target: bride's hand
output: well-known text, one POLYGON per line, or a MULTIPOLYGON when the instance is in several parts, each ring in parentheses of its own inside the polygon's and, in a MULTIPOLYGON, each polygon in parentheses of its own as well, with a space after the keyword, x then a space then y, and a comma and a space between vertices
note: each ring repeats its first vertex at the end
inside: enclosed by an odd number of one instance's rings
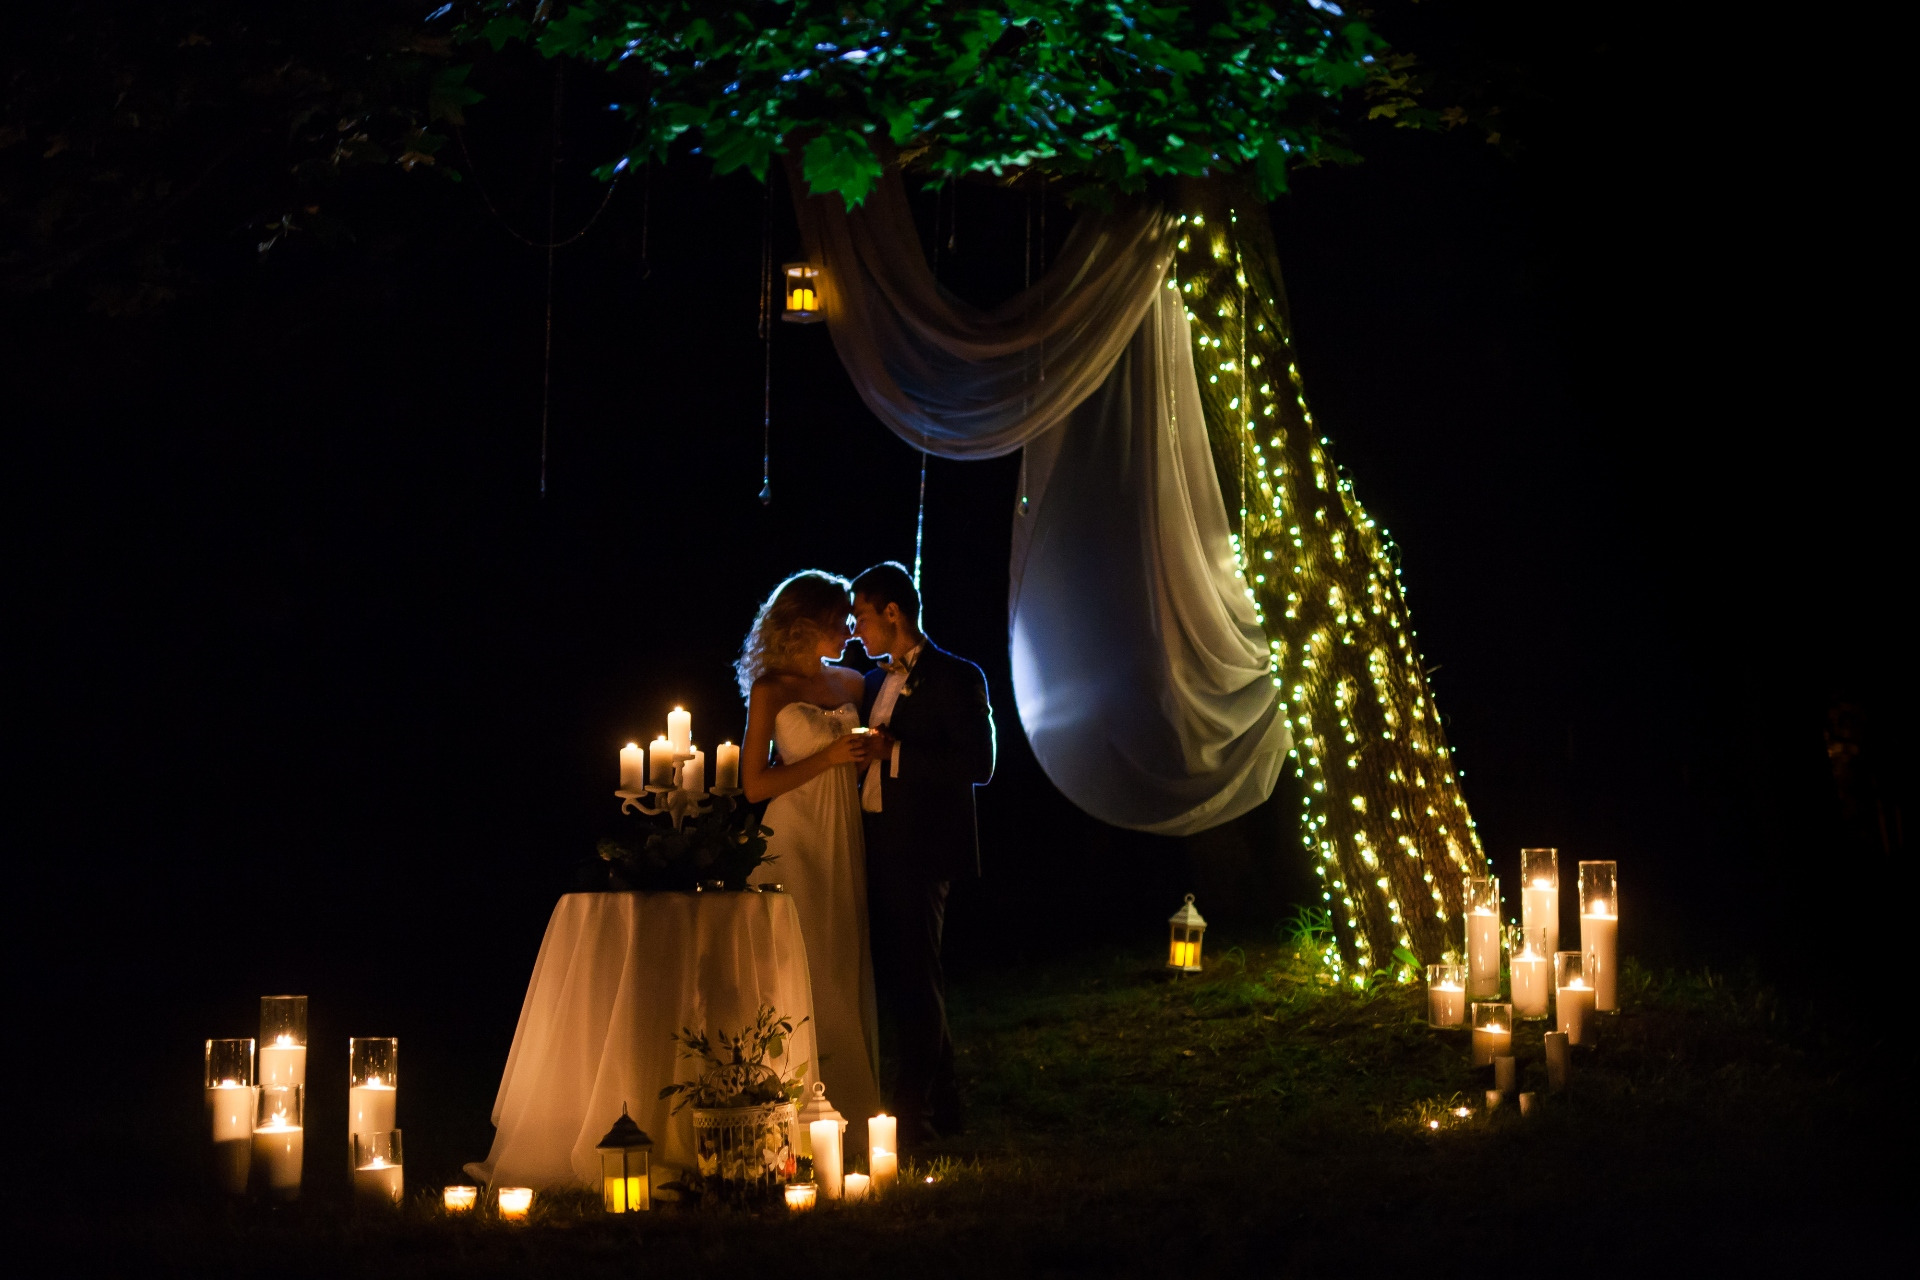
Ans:
POLYGON ((835 739, 822 753, 830 765, 853 764, 855 765, 865 763, 863 735, 847 734, 835 739))

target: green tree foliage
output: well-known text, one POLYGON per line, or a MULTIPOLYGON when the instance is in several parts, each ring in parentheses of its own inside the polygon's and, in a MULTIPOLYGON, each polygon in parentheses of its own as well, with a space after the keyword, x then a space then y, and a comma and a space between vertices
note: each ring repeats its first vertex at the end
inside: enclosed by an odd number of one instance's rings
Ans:
POLYGON ((1157 177, 1243 171, 1265 197, 1283 191, 1289 166, 1345 156, 1337 110, 1348 98, 1361 102, 1386 50, 1383 40, 1332 0, 1104 0, 1021 0, 989 5, 920 0, 769 0, 722 5, 705 0, 476 0, 463 31, 499 47, 528 40, 546 55, 598 63, 630 89, 618 104, 637 124, 636 142, 607 172, 690 145, 723 172, 745 169, 762 178, 774 156, 797 150, 811 189, 862 201, 881 171, 883 151, 895 148, 922 171, 941 177, 1041 169, 1079 191, 1133 191, 1157 177))

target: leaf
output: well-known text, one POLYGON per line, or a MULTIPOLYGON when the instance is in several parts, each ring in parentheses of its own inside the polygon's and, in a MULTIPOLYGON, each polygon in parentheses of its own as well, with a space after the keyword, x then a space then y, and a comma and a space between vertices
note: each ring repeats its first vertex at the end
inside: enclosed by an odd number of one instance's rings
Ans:
POLYGON ((836 129, 818 136, 808 143, 803 153, 803 171, 814 194, 839 193, 850 209, 861 204, 883 172, 883 166, 863 136, 845 129, 836 129))

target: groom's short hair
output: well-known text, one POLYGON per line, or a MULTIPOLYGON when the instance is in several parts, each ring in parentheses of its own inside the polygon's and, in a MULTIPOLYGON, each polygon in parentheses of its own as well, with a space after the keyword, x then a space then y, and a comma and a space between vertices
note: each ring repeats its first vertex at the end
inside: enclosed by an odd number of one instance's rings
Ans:
POLYGON ((889 604, 896 604, 910 624, 918 631, 920 624, 920 599, 912 578, 904 566, 897 562, 886 561, 867 569, 854 578, 850 588, 855 596, 864 596, 878 610, 883 610, 889 604))

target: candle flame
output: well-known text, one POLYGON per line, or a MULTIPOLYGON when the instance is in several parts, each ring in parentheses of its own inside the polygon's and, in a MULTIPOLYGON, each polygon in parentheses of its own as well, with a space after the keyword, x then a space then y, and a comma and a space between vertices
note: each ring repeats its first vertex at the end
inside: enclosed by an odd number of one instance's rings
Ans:
POLYGON ((1601 918, 1611 917, 1611 908, 1609 903, 1603 900, 1596 900, 1591 906, 1589 914, 1601 918))
POLYGON ((363 1169, 382 1169, 388 1167, 387 1163, 383 1157, 376 1155, 371 1160, 363 1169))
POLYGON ((297 1047, 295 1042, 291 1034, 283 1032, 278 1035, 275 1041, 275 1047, 297 1047))
POLYGON ((1554 887, 1550 879, 1536 877, 1533 883, 1533 887, 1537 889, 1550 889, 1554 887))
POLYGON ((1504 1034, 1507 1030, 1502 1024, 1494 1023, 1482 1027, 1481 1029, 1491 1034, 1504 1034))
POLYGON ((631 750, 638 750, 638 746, 637 742, 630 741, 626 746, 626 749, 631 750))
POLYGON ((240 1082, 236 1079, 227 1078, 220 1081, 216 1087, 227 1088, 234 1088, 241 1087, 240 1082))
POLYGON ((1458 1117, 1465 1118, 1471 1114, 1469 1107, 1461 1106, 1454 1110, 1454 1114, 1458 1117))
POLYGON ((1570 990, 1582 990, 1586 989, 1586 984, 1583 978, 1575 978, 1570 981, 1568 988, 1570 990))
POLYGON ((1429 1127, 1436 1130, 1440 1127, 1438 1120, 1429 1120, 1429 1127))

